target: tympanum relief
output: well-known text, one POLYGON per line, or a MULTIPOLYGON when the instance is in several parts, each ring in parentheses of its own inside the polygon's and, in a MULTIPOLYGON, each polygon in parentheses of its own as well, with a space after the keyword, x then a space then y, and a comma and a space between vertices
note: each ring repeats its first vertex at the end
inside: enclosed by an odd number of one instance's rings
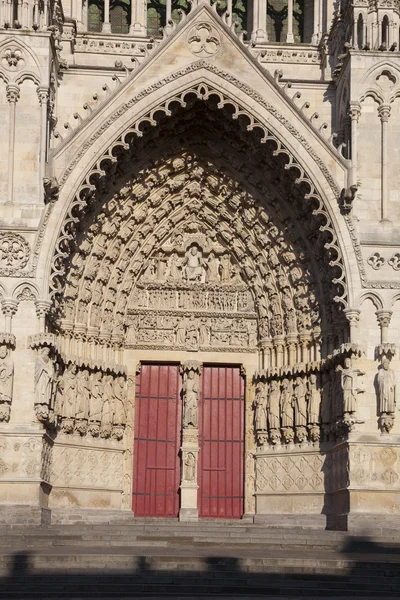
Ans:
POLYGON ((209 239, 200 224, 192 223, 190 232, 179 231, 170 238, 150 260, 146 269, 138 281, 130 297, 127 338, 127 346, 139 348, 167 346, 171 348, 195 351, 206 349, 229 351, 255 351, 257 344, 257 331, 256 310, 251 291, 241 277, 239 265, 233 261, 230 255, 218 241, 209 239))

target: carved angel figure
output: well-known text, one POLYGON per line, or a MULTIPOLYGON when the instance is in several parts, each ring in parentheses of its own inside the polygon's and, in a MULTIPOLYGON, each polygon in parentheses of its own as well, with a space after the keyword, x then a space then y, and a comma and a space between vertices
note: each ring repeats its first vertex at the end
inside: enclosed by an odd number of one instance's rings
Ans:
POLYGON ((190 370, 187 375, 183 387, 184 406, 183 417, 183 423, 184 427, 192 426, 197 428, 198 424, 198 402, 199 386, 196 380, 194 371, 190 370))
POLYGON ((382 363, 382 367, 379 371, 378 376, 379 409, 379 413, 395 413, 396 399, 395 395, 396 389, 396 384, 395 373, 390 367, 390 362, 388 359, 384 359, 382 363))
POLYGON ((35 404, 47 405, 50 408, 52 398, 54 374, 54 364, 50 357, 50 350, 47 346, 40 349, 35 362, 35 404))
POLYGON ((208 258, 207 265, 207 282, 219 282, 221 277, 222 266, 220 261, 213 251, 211 251, 208 258))

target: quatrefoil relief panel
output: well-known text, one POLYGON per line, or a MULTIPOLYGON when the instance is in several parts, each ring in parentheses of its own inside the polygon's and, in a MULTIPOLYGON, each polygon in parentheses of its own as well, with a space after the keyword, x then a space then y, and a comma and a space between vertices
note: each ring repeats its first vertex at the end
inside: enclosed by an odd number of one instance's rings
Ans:
POLYGON ((220 47, 220 36, 216 29, 210 23, 201 23, 194 26, 190 31, 187 37, 186 43, 189 50, 195 55, 202 58, 210 57, 216 54, 220 47))
POLYGON ((368 259, 368 263, 373 269, 378 270, 384 265, 385 261, 385 259, 378 253, 380 252, 374 252, 368 259))
POLYGON ((399 271, 400 269, 400 253, 396 253, 388 260, 388 264, 396 271, 399 271))

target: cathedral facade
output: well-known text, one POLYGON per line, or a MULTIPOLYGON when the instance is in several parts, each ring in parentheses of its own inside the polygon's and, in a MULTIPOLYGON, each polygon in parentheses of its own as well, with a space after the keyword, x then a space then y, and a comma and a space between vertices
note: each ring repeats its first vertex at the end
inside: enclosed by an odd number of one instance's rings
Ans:
POLYGON ((0 521, 39 523, 142 517, 246 519, 263 522, 301 519, 319 527, 350 529, 369 519, 396 523, 400 512, 400 419, 396 406, 396 380, 399 376, 400 294, 400 60, 399 47, 400 7, 399 0, 320 0, 126 1, 108 0, 9 0, 0 6, 0 105, 2 128, 0 151, 0 521))

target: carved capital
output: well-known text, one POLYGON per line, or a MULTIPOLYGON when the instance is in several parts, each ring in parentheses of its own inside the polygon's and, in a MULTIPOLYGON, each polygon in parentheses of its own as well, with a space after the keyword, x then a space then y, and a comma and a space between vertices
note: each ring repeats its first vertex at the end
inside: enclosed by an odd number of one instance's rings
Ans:
POLYGON ((376 314, 378 322, 381 328, 385 328, 389 327, 389 326, 393 312, 389 310, 386 310, 382 309, 377 311, 376 310, 376 314))
POLYGON ((19 100, 20 94, 20 89, 18 85, 14 84, 8 84, 6 90, 6 97, 9 103, 15 103, 19 100))
POLYGON ((17 311, 18 305, 18 301, 14 299, 4 299, 2 302, 2 311, 4 315, 8 317, 12 317, 17 311))
POLYGON ((391 107, 387 104, 383 104, 378 107, 378 113, 382 123, 387 122, 388 122, 391 111, 391 107))
POLYGON ((361 114, 361 107, 360 103, 356 102, 351 102, 350 104, 349 113, 350 119, 358 122, 361 114))
POLYGON ((0 332, 0 346, 4 345, 8 347, 9 348, 14 350, 16 346, 16 340, 15 335, 8 333, 4 332, 0 332))
POLYGON ((202 363, 198 361, 192 360, 188 360, 183 363, 182 364, 181 362, 180 369, 181 375, 190 371, 193 371, 199 375, 201 374, 202 368, 202 363))
POLYGON ((49 98, 49 88, 41 86, 40 85, 37 89, 37 93, 40 105, 42 106, 43 104, 47 105, 49 98))
POLYGON ((344 310, 344 313, 351 327, 357 326, 359 322, 360 316, 360 310, 358 309, 348 308, 344 310))
POLYGON ((380 360, 386 359, 390 360, 395 356, 396 350, 396 345, 393 343, 383 343, 376 347, 375 351, 376 357, 380 360))
POLYGON ((49 300, 42 300, 38 299, 35 303, 36 309, 36 313, 39 319, 45 317, 48 313, 53 303, 49 300))

